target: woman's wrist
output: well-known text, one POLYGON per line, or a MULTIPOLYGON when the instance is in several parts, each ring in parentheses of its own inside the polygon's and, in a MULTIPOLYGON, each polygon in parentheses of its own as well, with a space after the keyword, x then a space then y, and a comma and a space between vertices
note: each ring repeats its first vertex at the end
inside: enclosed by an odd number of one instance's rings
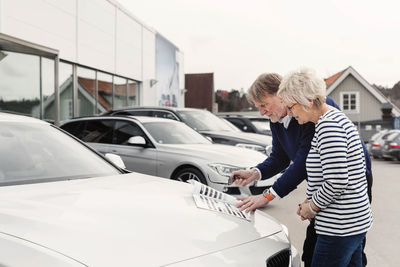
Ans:
POLYGON ((313 215, 315 216, 319 212, 319 208, 314 204, 312 200, 311 199, 308 203, 308 207, 313 215))

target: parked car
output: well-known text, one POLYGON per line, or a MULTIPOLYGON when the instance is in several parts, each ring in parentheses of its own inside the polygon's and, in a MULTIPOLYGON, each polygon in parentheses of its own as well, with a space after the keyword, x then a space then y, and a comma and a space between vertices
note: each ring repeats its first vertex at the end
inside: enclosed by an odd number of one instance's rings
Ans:
POLYGON ((390 133, 385 139, 385 141, 382 147, 382 157, 386 159, 400 160, 400 130, 394 130, 390 132, 390 133))
POLYGON ((265 213, 260 211, 251 214, 251 221, 214 211, 197 208, 192 195, 193 185, 136 173, 123 173, 120 169, 84 144, 53 125, 28 117, 0 113, 0 230, 0 266, 16 267, 23 266, 39 267, 116 266, 227 266, 231 267, 248 266, 300 266, 299 257, 295 248, 290 245, 287 228, 265 213))
POLYGON ((257 194, 273 184, 278 175, 270 179, 260 181, 249 187, 228 186, 228 178, 233 171, 253 167, 264 160, 266 156, 259 152, 243 148, 218 144, 214 144, 205 137, 183 123, 178 121, 161 118, 122 116, 94 116, 70 120, 60 127, 83 141, 89 144, 98 151, 104 154, 113 153, 120 156, 129 170, 185 182, 191 178, 218 190, 233 194, 257 194))
POLYGON ((266 154, 266 147, 271 146, 272 144, 272 137, 260 134, 240 132, 234 129, 217 116, 206 110, 190 108, 157 107, 134 107, 107 111, 102 115, 115 116, 127 115, 140 116, 145 116, 166 118, 183 122, 200 133, 211 138, 213 142, 218 143, 242 147, 252 149, 266 154))
POLYGON ((263 134, 271 136, 271 132, 269 123, 270 123, 269 119, 265 117, 250 116, 234 115, 223 115, 222 117, 230 122, 243 132, 255 133, 259 134, 263 134))
POLYGON ((385 141, 385 140, 389 135, 391 130, 385 129, 383 130, 382 130, 372 136, 368 143, 367 149, 369 150, 370 154, 373 158, 378 159, 382 158, 382 147, 385 141))

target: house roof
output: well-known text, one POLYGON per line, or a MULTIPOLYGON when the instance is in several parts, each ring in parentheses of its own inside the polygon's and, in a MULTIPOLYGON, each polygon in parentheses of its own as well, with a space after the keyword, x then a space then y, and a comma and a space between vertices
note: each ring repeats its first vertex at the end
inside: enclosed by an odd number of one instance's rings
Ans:
POLYGON ((353 67, 349 66, 349 67, 337 73, 326 79, 325 80, 326 86, 327 88, 326 95, 330 95, 347 76, 351 75, 357 80, 382 104, 388 103, 392 104, 393 108, 392 111, 395 116, 398 117, 400 116, 400 110, 397 106, 393 104, 378 90, 367 82, 353 67))
POLYGON ((326 84, 327 88, 339 77, 341 76, 339 75, 342 75, 345 70, 341 71, 333 75, 328 78, 324 79, 326 84))

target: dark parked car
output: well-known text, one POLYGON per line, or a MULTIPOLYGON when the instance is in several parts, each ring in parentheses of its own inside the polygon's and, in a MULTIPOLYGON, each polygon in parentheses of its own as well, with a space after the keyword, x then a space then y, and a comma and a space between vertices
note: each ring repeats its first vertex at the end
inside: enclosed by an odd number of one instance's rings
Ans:
POLYGON ((392 130, 386 138, 384 143, 382 147, 382 157, 386 159, 400 160, 400 130, 392 130))
POLYGON ((242 132, 229 125, 222 119, 206 110, 190 108, 157 107, 156 107, 134 107, 108 111, 101 115, 116 116, 126 115, 141 116, 146 116, 166 118, 181 121, 200 133, 212 139, 213 143, 217 143, 242 147, 255 150, 266 154, 266 148, 272 146, 272 139, 270 136, 259 134, 242 132))
POLYGON ((269 123, 270 123, 269 119, 260 117, 252 116, 230 115, 225 115, 221 117, 223 117, 234 125, 239 129, 244 132, 263 134, 271 136, 271 132, 269 123))

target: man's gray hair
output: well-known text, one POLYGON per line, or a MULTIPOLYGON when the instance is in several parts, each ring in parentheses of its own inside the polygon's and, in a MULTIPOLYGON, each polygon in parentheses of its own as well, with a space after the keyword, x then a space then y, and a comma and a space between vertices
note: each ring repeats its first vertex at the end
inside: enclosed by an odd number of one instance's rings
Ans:
POLYGON ((321 106, 326 100, 326 85, 323 79, 319 78, 316 74, 315 71, 309 68, 301 68, 301 69, 288 73, 290 74, 285 75, 280 84, 277 94, 284 102, 289 103, 298 103, 303 106, 310 107, 312 103, 309 101, 313 101, 314 105, 317 107, 321 106))
POLYGON ((279 85, 282 79, 282 78, 279 74, 273 73, 264 73, 259 76, 254 82, 248 91, 248 97, 247 95, 248 100, 254 103, 258 102, 267 94, 271 95, 275 95, 279 89, 279 85))

